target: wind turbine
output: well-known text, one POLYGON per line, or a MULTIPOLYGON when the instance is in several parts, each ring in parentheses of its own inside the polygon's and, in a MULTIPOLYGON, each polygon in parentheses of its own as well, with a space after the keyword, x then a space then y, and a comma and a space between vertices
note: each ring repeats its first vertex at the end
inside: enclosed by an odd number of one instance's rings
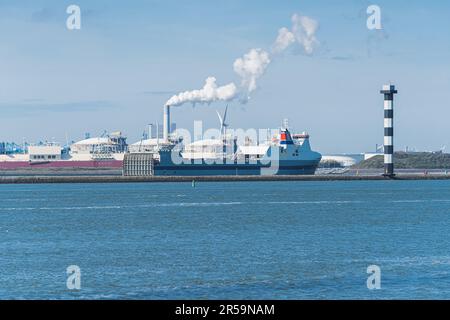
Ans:
POLYGON ((228 104, 225 109, 223 117, 220 114, 216 109, 216 113, 217 113, 220 123, 220 131, 222 136, 225 137, 226 135, 226 129, 228 126, 227 122, 226 124, 226 119, 228 107, 228 104))
POLYGON ((227 122, 226 124, 227 109, 228 111, 228 106, 227 104, 224 112, 223 117, 220 114, 216 109, 216 113, 217 113, 220 123, 220 130, 222 141, 222 153, 224 161, 225 161, 225 159, 227 151, 226 136, 226 129, 228 126, 227 122))

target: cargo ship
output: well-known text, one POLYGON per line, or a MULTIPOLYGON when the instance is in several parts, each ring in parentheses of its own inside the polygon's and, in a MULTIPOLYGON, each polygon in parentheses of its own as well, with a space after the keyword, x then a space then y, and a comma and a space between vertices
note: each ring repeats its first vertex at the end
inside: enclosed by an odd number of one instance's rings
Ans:
POLYGON ((278 133, 260 143, 255 143, 246 137, 244 144, 239 145, 237 137, 227 133, 226 115, 228 110, 226 108, 223 117, 218 114, 221 126, 219 138, 199 140, 185 145, 182 139, 171 133, 170 106, 164 106, 163 139, 150 139, 134 144, 124 158, 123 172, 124 176, 217 176, 240 175, 314 175, 322 157, 321 154, 312 150, 309 141, 310 136, 305 132, 298 134, 291 134, 287 120, 285 120, 278 133))

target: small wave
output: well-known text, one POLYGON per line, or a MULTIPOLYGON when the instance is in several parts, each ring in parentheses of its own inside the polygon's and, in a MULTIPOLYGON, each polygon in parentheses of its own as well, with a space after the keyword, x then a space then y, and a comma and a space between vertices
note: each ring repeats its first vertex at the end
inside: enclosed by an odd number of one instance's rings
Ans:
POLYGON ((410 199, 406 200, 406 199, 404 200, 393 200, 389 202, 394 203, 421 203, 438 202, 450 202, 450 200, 446 199, 410 199))
MULTIPOLYGON (((111 210, 141 208, 170 207, 197 207, 220 206, 256 205, 290 205, 313 204, 321 205, 330 204, 358 204, 371 202, 372 201, 352 200, 319 200, 315 201, 276 201, 244 202, 240 201, 228 202, 182 202, 160 203, 154 203, 130 205, 109 205, 101 206, 102 205, 91 206, 55 207, 14 207, 0 208, 0 211, 43 211, 60 210, 60 211, 100 210, 104 209, 111 210)), ((450 199, 423 199, 411 200, 406 199, 402 200, 392 200, 387 202, 394 203, 418 203, 441 202, 450 202, 450 199)))
POLYGON ((137 205, 109 206, 87 206, 65 207, 18 207, 0 208, 0 211, 30 211, 34 210, 38 211, 61 210, 88 210, 111 209, 141 208, 162 207, 184 207, 207 206, 213 206, 236 205, 240 205, 244 203, 240 202, 193 202, 191 203, 183 202, 181 203, 158 203, 141 205, 137 205))
POLYGON ((356 200, 352 201, 339 200, 333 201, 329 201, 323 200, 325 201, 279 201, 263 202, 259 202, 257 203, 276 204, 340 204, 359 203, 364 203, 364 201, 360 201, 356 200))
POLYGON ((9 211, 26 211, 39 210, 43 211, 56 210, 85 210, 106 209, 120 209, 123 207, 119 206, 88 206, 84 207, 21 207, 1 208, 0 210, 9 211))
POLYGON ((184 202, 180 203, 166 203, 156 204, 153 206, 160 207, 183 207, 202 206, 218 206, 227 205, 225 206, 232 205, 241 205, 244 203, 242 202, 199 202, 191 203, 184 202))

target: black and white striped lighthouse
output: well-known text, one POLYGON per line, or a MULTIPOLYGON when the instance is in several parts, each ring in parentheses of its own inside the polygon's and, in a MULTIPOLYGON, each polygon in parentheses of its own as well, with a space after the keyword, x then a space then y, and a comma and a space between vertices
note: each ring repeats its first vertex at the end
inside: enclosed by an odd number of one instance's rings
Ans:
POLYGON ((381 91, 382 94, 384 94, 384 175, 390 177, 394 177, 394 149, 393 138, 394 134, 393 123, 393 106, 394 94, 397 94, 397 90, 396 90, 394 85, 384 85, 381 91))

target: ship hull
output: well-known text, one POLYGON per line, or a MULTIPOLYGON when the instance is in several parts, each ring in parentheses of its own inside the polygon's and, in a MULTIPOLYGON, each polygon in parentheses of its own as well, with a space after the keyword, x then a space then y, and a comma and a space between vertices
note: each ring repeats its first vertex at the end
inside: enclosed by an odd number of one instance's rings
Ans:
POLYGON ((154 175, 157 176, 231 176, 244 175, 248 176, 257 175, 255 176, 264 175, 314 175, 319 163, 316 161, 302 161, 301 163, 297 162, 293 163, 282 163, 277 167, 271 168, 265 165, 257 164, 191 164, 169 165, 162 165, 156 164, 154 168, 154 175))

